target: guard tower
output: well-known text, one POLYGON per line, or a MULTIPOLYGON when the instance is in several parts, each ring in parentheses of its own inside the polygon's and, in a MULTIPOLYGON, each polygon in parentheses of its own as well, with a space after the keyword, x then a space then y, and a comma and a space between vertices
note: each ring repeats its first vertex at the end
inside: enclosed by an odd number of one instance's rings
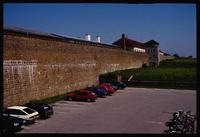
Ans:
POLYGON ((149 56, 149 66, 154 67, 158 67, 159 65, 160 60, 159 49, 159 43, 153 40, 151 40, 145 43, 146 48, 146 52, 149 56))

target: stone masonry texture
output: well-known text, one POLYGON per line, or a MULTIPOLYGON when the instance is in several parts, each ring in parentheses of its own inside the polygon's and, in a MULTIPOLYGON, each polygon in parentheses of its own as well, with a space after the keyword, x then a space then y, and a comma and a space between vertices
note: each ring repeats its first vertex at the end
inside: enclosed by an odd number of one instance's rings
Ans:
POLYGON ((143 66, 141 65, 148 62, 148 55, 144 53, 139 53, 128 51, 121 49, 104 47, 100 45, 96 46, 87 44, 84 45, 72 43, 56 39, 46 38, 41 37, 37 36, 12 34, 6 34, 5 32, 3 39, 3 58, 4 62, 3 67, 3 104, 5 108, 12 105, 20 105, 28 102, 31 100, 41 99, 66 93, 70 91, 81 89, 93 85, 97 85, 99 82, 98 75, 105 73, 113 71, 134 68, 138 68, 143 66))

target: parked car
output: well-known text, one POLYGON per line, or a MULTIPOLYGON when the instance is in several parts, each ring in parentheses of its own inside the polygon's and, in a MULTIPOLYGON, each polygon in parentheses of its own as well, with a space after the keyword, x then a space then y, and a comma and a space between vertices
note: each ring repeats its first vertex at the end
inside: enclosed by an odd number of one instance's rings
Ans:
POLYGON ((30 123, 34 123, 37 118, 39 117, 39 113, 36 111, 28 107, 24 106, 13 106, 9 107, 3 111, 3 115, 6 116, 10 116, 24 119, 28 121, 30 123))
POLYGON ((127 85, 126 84, 122 82, 116 82, 118 81, 114 82, 112 82, 110 83, 118 88, 116 89, 124 89, 127 85))
POLYGON ((20 118, 8 116, 2 116, 1 123, 2 126, 1 131, 2 134, 12 134, 21 130, 22 130, 22 127, 26 124, 26 120, 20 118))
POLYGON ((39 113, 39 117, 44 119, 47 118, 49 118, 52 114, 53 116, 54 111, 53 113, 53 107, 45 103, 28 103, 24 105, 35 110, 39 113))
POLYGON ((115 91, 119 89, 117 86, 111 83, 106 83, 111 87, 115 90, 115 91))
POLYGON ((96 86, 97 87, 94 86, 86 88, 86 90, 90 90, 91 91, 100 97, 105 97, 106 95, 106 90, 104 88, 96 86))
POLYGON ((100 84, 100 87, 104 88, 106 90, 107 94, 107 95, 111 95, 111 94, 115 93, 116 90, 113 88, 107 83, 102 83, 104 84, 100 84))
POLYGON ((66 99, 70 101, 72 100, 81 101, 93 102, 97 99, 97 95, 91 91, 82 89, 80 90, 78 90, 71 93, 69 93, 66 95, 66 99))

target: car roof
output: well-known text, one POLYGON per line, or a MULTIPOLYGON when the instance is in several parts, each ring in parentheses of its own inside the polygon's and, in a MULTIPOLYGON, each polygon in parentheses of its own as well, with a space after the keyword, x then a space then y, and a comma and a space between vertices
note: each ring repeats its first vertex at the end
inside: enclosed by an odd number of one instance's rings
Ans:
POLYGON ((7 108, 8 109, 18 109, 22 110, 28 107, 22 106, 12 106, 7 108))
POLYGON ((49 105, 45 103, 27 103, 26 106, 31 108, 32 107, 43 107, 48 106, 49 108, 49 105))

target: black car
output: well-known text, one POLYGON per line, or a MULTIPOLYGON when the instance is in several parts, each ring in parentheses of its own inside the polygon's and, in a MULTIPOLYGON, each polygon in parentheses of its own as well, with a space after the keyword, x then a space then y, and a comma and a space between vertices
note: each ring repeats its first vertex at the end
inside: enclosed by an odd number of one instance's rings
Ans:
POLYGON ((122 82, 119 82, 115 81, 117 82, 112 82, 109 84, 116 86, 118 90, 119 89, 124 89, 127 85, 126 84, 122 82))
POLYGON ((19 131, 23 129, 22 126, 26 125, 26 123, 27 121, 23 119, 15 117, 8 116, 4 116, 4 114, 1 118, 1 126, 2 124, 1 133, 4 134, 14 134, 14 133, 19 131))
POLYGON ((53 107, 52 107, 49 105, 45 103, 28 103, 24 105, 28 107, 29 107, 35 110, 39 113, 40 118, 44 119, 50 117, 54 112, 53 111, 53 107))

